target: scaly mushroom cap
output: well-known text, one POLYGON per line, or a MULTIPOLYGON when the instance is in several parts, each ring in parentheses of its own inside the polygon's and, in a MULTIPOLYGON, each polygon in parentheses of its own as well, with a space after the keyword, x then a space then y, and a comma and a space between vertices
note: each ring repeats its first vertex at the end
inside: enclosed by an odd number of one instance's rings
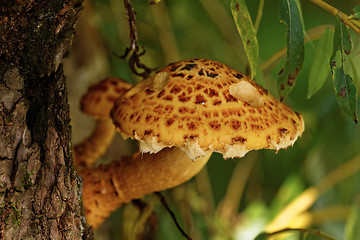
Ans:
POLYGON ((95 118, 105 119, 110 118, 110 112, 116 99, 123 94, 129 89, 130 89, 132 85, 120 79, 116 78, 107 78, 100 82, 93 85, 89 87, 87 92, 82 98, 80 103, 81 111, 95 118))
POLYGON ((146 79, 131 89, 116 101, 111 114, 117 129, 125 137, 135 138, 140 141, 140 149, 144 152, 157 152, 166 147, 176 146, 181 148, 193 159, 210 151, 222 153, 225 158, 241 157, 251 150, 266 148, 278 150, 292 145, 304 130, 303 117, 269 94, 261 87, 244 75, 217 61, 202 59, 194 59, 171 64, 159 71, 153 76, 146 79))
POLYGON ((83 112, 97 119, 96 127, 92 135, 79 144, 76 145, 74 149, 75 157, 75 162, 78 167, 82 167, 91 166, 100 156, 104 154, 107 148, 110 144, 115 134, 115 128, 110 117, 110 111, 114 104, 115 100, 125 93, 132 85, 117 78, 108 78, 89 87, 87 93, 82 98, 80 104, 83 112))

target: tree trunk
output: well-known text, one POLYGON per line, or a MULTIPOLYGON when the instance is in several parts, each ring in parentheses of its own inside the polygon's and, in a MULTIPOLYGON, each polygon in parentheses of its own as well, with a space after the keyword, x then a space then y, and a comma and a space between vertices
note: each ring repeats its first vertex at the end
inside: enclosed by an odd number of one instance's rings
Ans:
POLYGON ((81 205, 81 183, 73 170, 71 151, 71 130, 67 94, 61 61, 68 51, 74 35, 74 26, 81 9, 82 0, 32 0, 28 1, 20 0, 0 0, 0 7, 0 239, 85 239, 91 237, 83 219, 81 205))

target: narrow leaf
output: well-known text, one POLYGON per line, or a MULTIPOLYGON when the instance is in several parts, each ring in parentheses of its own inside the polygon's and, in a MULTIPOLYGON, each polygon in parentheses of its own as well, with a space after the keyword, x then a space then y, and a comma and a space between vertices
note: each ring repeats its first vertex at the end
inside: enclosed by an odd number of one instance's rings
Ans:
POLYGON ((353 8, 354 14, 353 13, 350 17, 349 15, 349 18, 357 19, 360 19, 360 5, 359 5, 357 6, 356 6, 353 8))
MULTIPOLYGON (((302 26, 305 26, 304 23, 302 11, 301 2, 300 0, 295 0, 296 3, 300 13, 301 23, 302 21, 302 26)), ((304 32, 304 37, 306 41, 310 42, 311 45, 312 43, 312 41, 308 35, 306 30, 302 31, 304 32)))
POLYGON ((350 76, 344 72, 344 65, 346 56, 351 53, 352 45, 349 33, 345 25, 341 21, 340 17, 337 17, 337 22, 335 27, 333 52, 330 60, 330 64, 335 92, 336 98, 339 105, 344 112, 348 115, 357 123, 357 90, 353 80, 350 76))
POLYGON ((282 101, 290 92, 294 86, 296 78, 300 71, 302 67, 304 59, 304 39, 303 26, 300 11, 298 6, 295 0, 280 0, 279 17, 280 21, 286 25, 287 29, 287 58, 285 63, 278 75, 278 80, 277 78, 279 93, 282 101))
POLYGON ((249 13, 248 9, 244 0, 231 0, 231 9, 234 20, 238 31, 242 40, 246 54, 247 54, 248 59, 251 69, 251 78, 253 79, 256 73, 258 63, 258 59, 259 51, 258 42, 256 36, 256 32, 249 13))
POLYGON ((308 98, 312 97, 317 91, 319 91, 324 84, 330 72, 328 66, 328 62, 332 54, 333 38, 334 34, 331 28, 327 28, 324 32, 320 38, 315 50, 314 58, 311 67, 308 82, 309 82, 308 89, 308 98))
POLYGON ((358 240, 358 239, 360 235, 360 227, 359 229, 360 223, 360 202, 356 203, 355 203, 353 207, 350 215, 346 223, 345 230, 345 232, 346 240, 358 240))

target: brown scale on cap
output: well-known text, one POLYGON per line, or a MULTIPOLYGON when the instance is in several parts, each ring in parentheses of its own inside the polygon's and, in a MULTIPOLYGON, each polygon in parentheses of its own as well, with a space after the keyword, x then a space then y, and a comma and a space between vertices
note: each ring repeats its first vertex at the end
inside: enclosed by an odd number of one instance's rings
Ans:
POLYGON ((81 111, 95 118, 108 119, 110 118, 110 112, 116 99, 126 92, 132 85, 118 78, 106 78, 100 82, 93 85, 89 87, 87 93, 81 98, 80 105, 81 111))
POLYGON ((143 152, 157 152, 166 147, 178 146, 182 149, 193 159, 213 151, 222 153, 224 158, 241 157, 249 151, 264 148, 278 150, 292 145, 304 130, 304 122, 301 115, 295 112, 272 96, 267 91, 244 75, 219 62, 203 59, 192 59, 171 64, 145 80, 133 88, 117 100, 111 114, 117 129, 126 137, 134 138, 140 141, 140 147, 143 152))
MULTIPOLYGON (((206 163, 211 155, 210 153, 193 161, 181 149, 169 148, 164 149, 156 154, 144 154, 136 153, 131 157, 123 157, 121 161, 115 161, 107 165, 101 165, 97 167, 90 167, 94 162, 106 149, 112 138, 115 131, 115 127, 109 117, 109 112, 114 103, 114 100, 127 91, 130 85, 118 79, 106 79, 98 84, 91 86, 87 94, 82 98, 81 105, 83 110, 94 117, 100 118, 97 122, 96 128, 92 135, 82 143, 75 147, 75 161, 80 174, 83 178, 83 202, 86 213, 87 223, 96 228, 118 207, 122 204, 150 193, 174 187, 186 181, 198 173, 206 163)), ((157 88, 160 89, 167 83, 167 74, 158 76, 157 88)), ((170 105, 156 108, 158 113, 172 112, 175 109, 170 105)), ((128 117, 137 121, 141 120, 136 112, 128 117)), ((163 96, 167 101, 171 101, 171 96, 163 96)), ((143 134, 152 134, 150 130, 143 134)), ((171 119, 166 124, 172 125, 171 119)), ((146 92, 151 95, 153 90, 146 92)), ((160 97, 164 93, 158 93, 160 97)), ((157 116, 153 120, 158 121, 157 116)))
POLYGON ((115 129, 110 114, 111 109, 116 99, 126 92, 132 85, 118 78, 108 78, 89 87, 87 93, 82 98, 80 104, 82 112, 83 112, 97 119, 96 126, 91 136, 90 136, 81 143, 76 145, 74 149, 75 157, 75 162, 77 166, 90 166, 104 153, 111 142, 115 134, 115 129))
POLYGON ((117 100, 112 111, 111 115, 117 128, 122 134, 140 140, 141 151, 154 153, 136 154, 105 166, 100 166, 96 168, 82 168, 80 173, 84 179, 83 191, 85 207, 88 223, 96 228, 113 211, 122 204, 152 192, 174 187, 183 183, 198 173, 210 158, 212 150, 223 153, 225 158, 234 157, 240 157, 250 150, 264 148, 276 149, 285 148, 294 143, 304 130, 304 123, 301 115, 296 113, 270 95, 262 88, 242 74, 218 62, 204 59, 195 59, 171 64, 133 87, 117 100))

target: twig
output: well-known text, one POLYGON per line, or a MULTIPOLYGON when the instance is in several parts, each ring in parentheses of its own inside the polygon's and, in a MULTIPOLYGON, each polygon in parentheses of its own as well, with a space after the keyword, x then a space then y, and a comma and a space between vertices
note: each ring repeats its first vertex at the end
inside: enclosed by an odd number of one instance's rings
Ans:
POLYGON ((359 35, 360 35, 360 30, 359 23, 355 21, 353 20, 355 19, 349 19, 349 16, 342 12, 338 9, 325 2, 321 0, 310 0, 310 1, 327 11, 334 16, 339 16, 341 19, 343 23, 347 25, 352 29, 359 35))
POLYGON ((256 34, 258 31, 258 27, 259 29, 260 22, 262 18, 263 13, 263 9, 265 0, 260 0, 258 9, 255 22, 254 26, 256 34))
POLYGON ((294 219, 290 221, 287 227, 296 228, 307 228, 311 226, 319 226, 328 222, 339 221, 346 221, 349 217, 352 211, 351 207, 342 205, 335 205, 331 206, 327 206, 320 209, 311 210, 303 212, 298 215, 294 219))
POLYGON ((227 189, 225 196, 222 200, 217 209, 217 211, 222 218, 227 219, 232 219, 236 218, 236 213, 237 215, 239 205, 248 179, 256 159, 256 155, 251 155, 242 161, 238 161, 238 162, 231 176, 227 189))
POLYGON ((144 64, 140 62, 140 57, 145 54, 145 50, 142 46, 140 51, 139 52, 140 48, 138 42, 136 26, 135 19, 136 21, 136 14, 131 4, 131 0, 124 0, 124 4, 126 11, 126 15, 129 22, 130 32, 130 46, 125 49, 125 51, 124 55, 118 57, 125 58, 132 52, 132 53, 129 60, 129 65, 133 73, 144 78, 146 78, 153 70, 154 69, 148 67, 144 64), (136 68, 143 69, 142 73, 141 71, 140 73, 136 68))
POLYGON ((132 203, 138 208, 140 213, 138 214, 140 215, 134 225, 135 232, 138 237, 140 233, 143 237, 147 236, 146 237, 141 239, 152 239, 155 235, 157 227, 157 217, 154 212, 153 209, 153 203, 150 204, 140 199, 135 199, 137 200, 132 200, 132 203), (148 228, 144 228, 145 224, 147 224, 148 228))
POLYGON ((167 203, 166 199, 165 198, 161 193, 157 192, 154 193, 154 194, 159 197, 160 201, 165 208, 168 212, 170 215, 176 226, 181 233, 183 237, 184 237, 188 240, 192 240, 192 238, 188 236, 185 232, 181 227, 179 223, 176 218, 175 214, 174 213, 170 208, 167 203))
MULTIPOLYGON (((273 55, 260 65, 260 69, 263 71, 267 71, 280 60, 286 53, 286 47, 283 48, 273 55)), ((333 28, 333 26, 331 25, 320 25, 308 30, 305 34, 309 36, 304 41, 305 43, 311 41, 319 39, 323 33, 326 28, 333 28)))

